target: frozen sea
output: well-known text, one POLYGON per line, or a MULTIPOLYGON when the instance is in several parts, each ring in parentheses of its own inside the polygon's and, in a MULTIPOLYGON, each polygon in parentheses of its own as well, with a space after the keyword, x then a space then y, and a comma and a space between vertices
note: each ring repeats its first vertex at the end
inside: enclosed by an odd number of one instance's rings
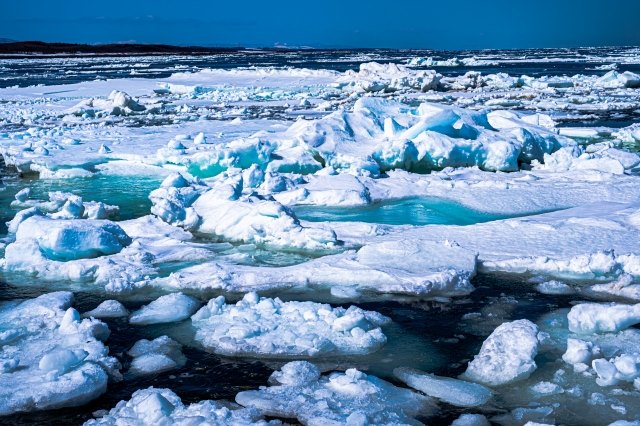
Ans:
POLYGON ((0 389, 0 424, 82 424, 95 418, 97 424, 396 424, 517 425, 534 424, 627 425, 640 423, 640 124, 640 47, 455 52, 375 50, 252 50, 209 56, 1 56, 0 62, 0 389))

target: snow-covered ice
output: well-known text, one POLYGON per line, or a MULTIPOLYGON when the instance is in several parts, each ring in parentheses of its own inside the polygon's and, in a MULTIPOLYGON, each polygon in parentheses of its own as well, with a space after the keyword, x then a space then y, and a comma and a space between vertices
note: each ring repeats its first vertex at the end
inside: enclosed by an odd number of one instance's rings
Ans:
POLYGON ((413 392, 407 389, 399 388, 385 381, 354 369, 321 376, 319 370, 314 365, 304 361, 295 361, 284 365, 281 369, 273 373, 270 380, 274 385, 257 390, 240 392, 236 397, 236 402, 246 407, 256 408, 267 415, 288 418, 294 418, 306 425, 373 424, 402 424, 415 425, 422 424, 414 419, 418 414, 427 415, 433 409, 431 399, 413 392))
POLYGON ((537 367, 534 359, 537 354, 539 345, 539 331, 537 326, 528 320, 518 320, 500 325, 484 342, 480 351, 469 364, 467 369, 461 377, 468 380, 492 386, 502 385, 528 378, 537 367))
POLYGON ((90 420, 85 423, 86 426, 113 425, 137 425, 162 424, 207 424, 240 426, 241 425, 258 425, 279 424, 276 422, 268 422, 263 419, 258 410, 240 407, 236 405, 222 401, 214 401, 208 400, 186 405, 182 401, 175 393, 168 389, 150 388, 136 391, 128 401, 121 401, 106 414, 94 420, 90 420))
POLYGON ((130 323, 136 325, 143 325, 182 321, 190 317, 200 307, 200 302, 196 299, 182 293, 173 293, 161 297, 133 312, 129 319, 130 323))
POLYGON ((153 374, 157 374, 184 366, 187 360, 181 352, 182 346, 167 336, 161 336, 151 341, 144 339, 137 341, 126 353, 133 358, 129 367, 128 374, 134 376, 153 374))
POLYGON ((83 405, 106 392, 109 378, 117 379, 121 377, 117 360, 109 356, 108 349, 103 343, 110 333, 106 324, 94 319, 81 319, 79 313, 72 307, 73 295, 69 292, 57 292, 43 295, 26 301, 2 302, 0 309, 0 319, 3 331, 1 336, 2 342, 2 373, 0 377, 0 414, 6 415, 22 411, 40 410, 83 405))
POLYGON ((386 338, 380 327, 390 321, 386 316, 352 306, 346 309, 310 302, 283 302, 279 299, 261 298, 255 293, 248 293, 243 299, 234 305, 226 304, 223 296, 211 300, 192 317, 192 323, 196 330, 195 340, 205 348, 219 354, 237 356, 243 355, 269 357, 308 357, 350 355, 364 355, 375 351, 385 344, 386 338))

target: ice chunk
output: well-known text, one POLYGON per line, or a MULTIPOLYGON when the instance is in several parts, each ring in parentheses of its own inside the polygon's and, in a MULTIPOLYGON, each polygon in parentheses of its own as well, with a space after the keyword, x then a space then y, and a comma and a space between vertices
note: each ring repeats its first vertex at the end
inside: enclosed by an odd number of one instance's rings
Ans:
POLYGON ((97 397, 106 391, 109 376, 119 378, 119 363, 108 355, 108 350, 100 340, 108 338, 109 330, 105 323, 92 319, 81 320, 77 311, 70 307, 73 296, 68 291, 48 294, 22 302, 1 302, 0 307, 0 328, 7 331, 2 333, 0 355, 2 370, 0 377, 0 415, 6 415, 20 411, 30 411, 82 405, 97 397))
POLYGON ((428 414, 431 407, 431 399, 408 390, 396 387, 389 383, 374 376, 367 375, 355 369, 350 369, 345 372, 337 372, 321 377, 318 370, 305 361, 294 361, 283 366, 281 370, 274 373, 271 378, 274 386, 252 391, 244 391, 236 394, 236 401, 243 406, 257 408, 266 415, 289 418, 295 418, 302 423, 311 425, 366 424, 408 424, 415 425, 422 424, 413 418, 421 414, 428 414), (315 370, 315 374, 310 374, 310 370, 315 370))
POLYGON ((135 325, 144 325, 182 321, 188 318, 197 310, 200 305, 200 301, 182 293, 173 293, 161 297, 146 305, 131 314, 129 322, 135 325))
POLYGON ((525 319, 505 323, 496 328, 492 334, 485 340, 479 354, 470 362, 466 371, 461 377, 465 379, 491 386, 498 386, 527 378, 537 367, 534 359, 537 354, 539 343, 537 326, 530 321, 525 319))
POLYGON ((220 401, 203 401, 189 405, 184 405, 179 397, 169 389, 151 388, 135 391, 129 401, 121 401, 105 415, 97 419, 87 421, 84 426, 131 425, 168 425, 172 424, 187 425, 204 424, 222 426, 247 426, 251 425, 264 426, 271 424, 279 424, 279 422, 268 422, 263 419, 258 409, 242 408, 236 405, 220 401))
POLYGON ((485 416, 480 414, 463 414, 451 423, 451 426, 490 426, 489 422, 485 416))
POLYGON ((491 390, 481 385, 447 377, 441 377, 410 368, 398 368, 394 370, 394 376, 411 387, 420 391, 432 397, 437 398, 452 405, 464 407, 472 407, 486 404, 492 396, 491 390))
MULTIPOLYGON (((88 220, 54 220, 38 216, 33 216, 19 225, 16 235, 16 242, 35 241, 42 252, 48 259, 64 261, 85 258, 89 258, 117 253, 131 243, 131 239, 119 225, 108 221, 88 220)), ((9 246, 7 257, 11 255, 9 246)))
POLYGON ((129 314, 128 310, 119 302, 115 300, 106 300, 98 305, 97 307, 90 311, 84 313, 82 317, 105 318, 118 318, 128 316, 129 314))
POLYGON ((623 354, 609 360, 603 359, 595 359, 592 363, 592 367, 598 376, 596 383, 601 386, 612 386, 618 384, 620 381, 633 382, 640 376, 640 355, 636 354, 632 355, 628 354, 623 354))
POLYGON ((248 293, 241 301, 234 305, 228 305, 222 296, 213 299, 192 317, 192 322, 196 330, 195 340, 211 351, 219 354, 236 356, 241 355, 282 357, 342 355, 361 355, 373 352, 382 347, 387 340, 379 326, 391 322, 388 318, 375 312, 365 311, 354 306, 347 308, 333 308, 328 305, 309 302, 283 302, 279 299, 261 298, 256 293, 248 293))
POLYGON ((614 332, 622 330, 640 322, 640 304, 634 305, 610 304, 584 303, 574 306, 568 314, 569 330, 575 333, 584 334, 614 332))
POLYGON ((565 362, 572 364, 589 364, 594 357, 598 356, 600 352, 600 348, 595 345, 591 342, 584 341, 579 339, 571 338, 567 338, 567 349, 562 358, 565 362))
POLYGON ((129 356, 133 357, 128 374, 136 376, 160 373, 184 366, 186 362, 186 357, 181 353, 182 346, 167 336, 162 336, 151 341, 144 339, 137 341, 127 353, 129 356))

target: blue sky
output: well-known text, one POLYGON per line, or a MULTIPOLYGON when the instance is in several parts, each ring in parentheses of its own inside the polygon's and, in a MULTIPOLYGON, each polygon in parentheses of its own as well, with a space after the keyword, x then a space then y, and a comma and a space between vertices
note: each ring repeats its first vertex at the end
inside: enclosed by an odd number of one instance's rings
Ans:
POLYGON ((91 43, 123 42, 162 43, 185 45, 254 46, 373 47, 454 49, 585 46, 608 45, 640 45, 640 0, 536 0, 528 2, 500 0, 426 0, 358 1, 340 0, 306 1, 198 0, 194 1, 140 0, 93 2, 70 0, 0 0, 0 38, 91 43))

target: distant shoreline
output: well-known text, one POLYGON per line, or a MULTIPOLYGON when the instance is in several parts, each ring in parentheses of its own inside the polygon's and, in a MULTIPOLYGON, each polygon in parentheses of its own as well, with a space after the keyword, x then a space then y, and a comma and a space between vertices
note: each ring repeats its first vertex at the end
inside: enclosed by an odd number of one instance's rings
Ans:
POLYGON ((52 43, 36 41, 26 41, 24 42, 16 42, 0 43, 0 56, 19 57, 46 56, 61 56, 94 55, 98 56, 143 55, 169 55, 173 54, 196 55, 210 55, 246 52, 248 50, 242 47, 237 48, 189 46, 177 46, 161 44, 100 44, 96 45, 88 44, 58 43, 52 43))

